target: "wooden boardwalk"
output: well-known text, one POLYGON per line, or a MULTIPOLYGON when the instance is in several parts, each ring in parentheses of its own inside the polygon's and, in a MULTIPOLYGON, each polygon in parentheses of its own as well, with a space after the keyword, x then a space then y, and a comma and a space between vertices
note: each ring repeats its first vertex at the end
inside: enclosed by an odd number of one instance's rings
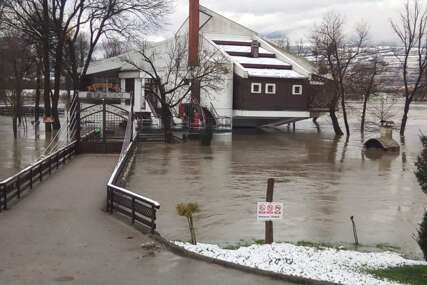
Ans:
POLYGON ((71 284, 183 284, 286 284, 291 284, 270 279, 175 255, 158 245, 153 249, 142 248, 141 244, 153 242, 150 238, 142 234, 126 223, 104 212, 106 195, 105 186, 117 160, 116 155, 79 155, 66 166, 37 186, 18 203, 12 206, 10 210, 0 213, 0 284, 56 284, 60 283, 71 284))

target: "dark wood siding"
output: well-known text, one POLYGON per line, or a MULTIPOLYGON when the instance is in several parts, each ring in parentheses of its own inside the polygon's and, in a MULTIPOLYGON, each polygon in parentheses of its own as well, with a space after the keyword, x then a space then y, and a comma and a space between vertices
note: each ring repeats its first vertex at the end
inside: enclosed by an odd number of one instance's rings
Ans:
POLYGON ((274 111, 307 111, 311 96, 310 94, 309 81, 305 79, 291 79, 257 78, 245 78, 235 75, 234 78, 233 105, 233 109, 238 110, 254 110, 265 111, 269 110, 274 111), (259 94, 251 94, 251 83, 262 83, 262 92, 259 94), (276 94, 265 94, 266 83, 272 83, 276 84, 276 94), (292 85, 303 85, 303 95, 292 95, 292 85))

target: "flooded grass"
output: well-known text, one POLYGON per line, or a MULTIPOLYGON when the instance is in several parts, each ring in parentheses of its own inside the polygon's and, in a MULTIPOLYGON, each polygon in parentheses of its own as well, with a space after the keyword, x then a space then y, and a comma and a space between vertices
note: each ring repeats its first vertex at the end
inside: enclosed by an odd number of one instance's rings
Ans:
MULTIPOLYGON (((282 243, 293 244, 297 246, 307 247, 311 247, 315 248, 319 250, 325 249, 346 250, 356 251, 363 252, 393 252, 398 253, 403 255, 399 246, 395 246, 390 244, 384 243, 373 245, 365 245, 359 244, 357 247, 356 245, 342 242, 329 243, 325 242, 317 241, 299 240, 301 241, 274 241, 278 244, 282 243)), ((236 250, 242 247, 248 247, 254 245, 262 245, 266 242, 262 239, 257 240, 255 239, 251 239, 249 240, 241 240, 237 242, 233 243, 224 243, 220 245, 221 248, 231 250, 236 250)))
POLYGON ((419 266, 407 266, 387 268, 385 269, 370 270, 367 272, 378 278, 390 280, 412 285, 423 285, 427 284, 427 266, 417 265, 419 266))

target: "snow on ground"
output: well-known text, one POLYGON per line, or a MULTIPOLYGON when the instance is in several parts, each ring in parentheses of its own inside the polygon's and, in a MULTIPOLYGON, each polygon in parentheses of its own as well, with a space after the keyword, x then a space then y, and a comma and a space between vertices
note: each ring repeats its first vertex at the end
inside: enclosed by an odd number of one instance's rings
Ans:
POLYGON ((368 269, 375 269, 407 265, 427 265, 426 262, 405 259, 396 253, 390 252, 365 253, 361 252, 328 248, 321 248, 297 246, 289 243, 275 243, 271 245, 254 245, 247 247, 242 247, 236 250, 229 250, 223 249, 216 245, 200 243, 196 245, 180 242, 175 242, 175 244, 188 250, 206 256, 251 267, 269 271, 319 280, 351 285, 357 284, 376 285, 389 285, 398 283, 379 280, 364 272, 368 269))

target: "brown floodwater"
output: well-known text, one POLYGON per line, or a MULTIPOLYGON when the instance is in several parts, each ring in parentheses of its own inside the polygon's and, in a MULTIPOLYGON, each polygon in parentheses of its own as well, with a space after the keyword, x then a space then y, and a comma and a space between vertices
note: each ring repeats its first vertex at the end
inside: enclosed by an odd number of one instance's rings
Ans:
MULTIPOLYGON (((173 145, 147 143, 141 146, 128 186, 133 190, 161 202, 158 220, 158 230, 169 239, 189 240, 186 219, 176 215, 175 205, 180 202, 197 202, 201 210, 195 219, 199 241, 224 243, 264 238, 264 224, 256 220, 256 202, 265 200, 267 178, 276 178, 274 200, 285 203, 284 219, 274 223, 275 241, 294 241, 307 240, 333 243, 338 242, 352 243, 353 237, 350 215, 355 217, 360 242, 365 245, 389 244, 400 247, 403 252, 409 255, 420 255, 419 250, 413 238, 427 204, 427 196, 421 191, 414 174, 416 157, 421 150, 420 132, 427 133, 427 104, 416 104, 411 111, 405 142, 399 154, 364 153, 361 136, 358 131, 359 109, 353 105, 351 117, 353 133, 349 140, 334 137, 328 116, 319 119, 320 133, 311 121, 298 122, 295 133, 286 129, 280 132, 247 131, 215 135, 211 147, 203 147, 194 141, 173 145)), ((373 128, 373 132, 367 133, 365 139, 377 135, 378 129, 373 128)), ((395 106, 397 114, 401 106, 395 106)))
POLYGON ((11 117, 5 116, 0 116, 0 180, 9 177, 30 164, 41 156, 46 146, 46 140, 43 126, 40 126, 37 132, 30 122, 33 118, 27 118, 28 125, 26 129, 20 128, 18 132, 18 139, 13 138, 12 121, 11 117))
MULTIPOLYGON (((141 146, 132 175, 129 179, 129 186, 132 190, 157 200, 161 203, 158 223, 160 232, 171 239, 189 240, 185 218, 176 216, 175 203, 193 201, 199 203, 201 212, 195 216, 199 241, 224 243, 264 238, 264 223, 256 221, 256 202, 265 200, 267 178, 276 178, 274 200, 284 202, 285 214, 283 220, 274 223, 276 241, 294 241, 305 240, 331 242, 353 242, 353 234, 349 217, 354 215, 357 224, 360 242, 367 245, 387 243, 401 247, 404 252, 411 255, 420 255, 418 248, 412 237, 427 205, 427 196, 422 193, 414 175, 414 162, 421 149, 419 138, 420 131, 427 134, 427 104, 416 104, 411 111, 405 142, 399 155, 364 154, 358 127, 359 110, 354 105, 351 109, 351 118, 353 133, 349 141, 343 137, 339 139, 334 138, 328 116, 319 119, 320 133, 310 121, 298 122, 295 134, 285 129, 281 132, 247 131, 216 135, 211 147, 203 147, 193 141, 178 145, 146 144, 141 146)), ((28 165, 42 154, 47 142, 41 125, 38 135, 29 124, 26 134, 22 129, 17 140, 13 139, 10 117, 0 117, 0 179, 5 178, 28 165)), ((366 134, 366 139, 377 135, 377 129, 366 134)), ((395 106, 397 112, 402 106, 395 106)), ((399 120, 399 114, 394 119, 399 120)))

